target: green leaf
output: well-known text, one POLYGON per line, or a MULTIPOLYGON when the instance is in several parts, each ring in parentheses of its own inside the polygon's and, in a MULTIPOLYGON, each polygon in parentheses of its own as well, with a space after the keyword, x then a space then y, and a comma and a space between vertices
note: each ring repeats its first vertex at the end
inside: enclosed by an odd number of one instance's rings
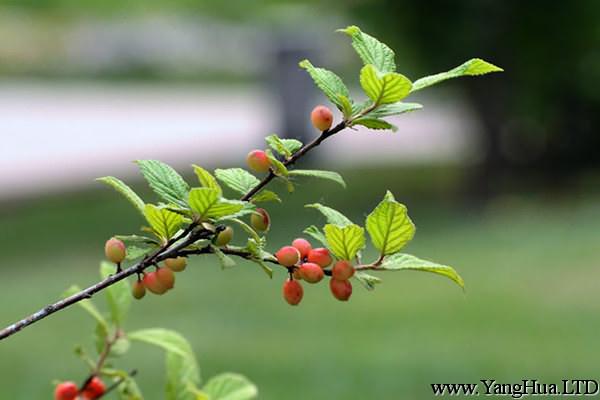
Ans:
POLYGON ((360 282, 367 290, 373 290, 375 289, 375 285, 381 283, 381 279, 377 277, 373 276, 361 271, 358 271, 354 274, 354 278, 360 282))
POLYGON ((282 156, 289 157, 303 146, 302 142, 298 140, 294 139, 282 139, 274 134, 266 137, 265 139, 268 145, 275 151, 282 156))
POLYGON ((376 67, 369 63, 361 69, 360 78, 360 84, 367 95, 376 105, 383 104, 395 103, 406 97, 410 92, 412 85, 411 81, 403 75, 393 72, 389 72, 385 74, 380 74, 376 67))
POLYGON ((373 110, 363 116, 366 118, 381 118, 389 116, 398 115, 409 112, 417 110, 423 108, 422 104, 414 103, 407 103, 397 102, 395 103, 387 104, 379 106, 373 110))
POLYGON ((289 172, 289 176, 301 176, 312 177, 330 180, 336 182, 344 188, 346 188, 346 184, 342 177, 339 173, 331 171, 317 170, 300 170, 296 169, 289 172))
POLYGON ((424 77, 419 79, 413 83, 412 92, 414 92, 441 82, 450 79, 465 76, 475 76, 495 72, 502 72, 503 69, 478 58, 473 58, 457 67, 448 71, 424 77))
POLYGON ((143 212, 145 204, 143 200, 127 185, 123 182, 117 178, 110 176, 95 179, 113 188, 120 193, 143 215, 143 212))
POLYGON ((394 59, 395 56, 393 50, 386 45, 375 38, 363 32, 356 26, 348 26, 347 28, 338 30, 338 32, 343 32, 352 38, 352 45, 364 64, 371 64, 384 73, 396 71, 396 67, 394 59))
POLYGON ((245 249, 250 252, 253 257, 250 261, 252 261, 259 265, 267 275, 271 278, 273 277, 273 270, 268 266, 266 264, 263 260, 264 253, 263 247, 264 245, 262 240, 257 241, 253 238, 249 238, 245 249))
POLYGON ((363 228, 354 224, 341 227, 337 225, 327 224, 324 228, 325 235, 329 248, 338 259, 345 260, 353 260, 357 254, 365 245, 365 237, 363 228))
POLYGON ((391 124, 384 120, 376 118, 368 118, 362 117, 354 120, 352 125, 361 125, 366 127, 370 129, 379 130, 391 130, 395 132, 399 129, 395 125, 391 124))
POLYGON ((128 375, 126 371, 121 371, 120 375, 123 379, 123 381, 117 388, 120 400, 143 400, 143 396, 141 391, 136 382, 133 378, 128 375))
POLYGON ((124 242, 127 246, 134 245, 144 246, 154 244, 158 244, 155 239, 149 237, 138 235, 115 235, 115 239, 116 238, 124 242))
POLYGON ((314 225, 312 225, 306 228, 305 228, 303 232, 310 236, 321 243, 325 246, 327 246, 327 242, 325 236, 320 230, 319 228, 314 225))
POLYGON ((309 204, 305 205, 306 208, 312 208, 316 209, 320 212, 325 216, 328 223, 336 225, 341 226, 351 225, 353 223, 348 218, 336 210, 318 203, 309 204))
POLYGON ((167 240, 173 237, 177 233, 184 221, 184 217, 181 215, 167 209, 150 204, 145 205, 144 214, 146 219, 155 233, 163 240, 167 240))
POLYGON ((259 243, 261 239, 259 235, 251 226, 247 224, 243 221, 237 218, 230 218, 232 219, 228 219, 228 220, 237 224, 242 227, 243 230, 247 233, 254 239, 256 243, 259 243))
POLYGON ((173 168, 166 164, 156 160, 140 160, 136 161, 142 174, 156 194, 169 203, 182 204, 187 196, 189 187, 183 179, 173 168))
POLYGON ((407 208, 395 200, 392 194, 388 191, 384 198, 366 219, 366 226, 373 244, 383 255, 387 255, 395 253, 399 251, 413 238, 415 231, 415 227, 408 215, 407 208))
MULTIPOLYGON (((86 311, 90 316, 92 316, 101 328, 106 335, 108 332, 108 324, 104 317, 97 308, 93 302, 89 299, 85 299, 78 302, 77 303, 80 307, 86 311)), ((62 297, 64 298, 69 297, 83 290, 78 285, 72 285, 63 293, 62 297)))
POLYGON ((214 253, 217 257, 218 258, 221 265, 222 269, 225 269, 233 267, 236 265, 235 261, 230 257, 227 255, 220 249, 217 246, 211 245, 211 248, 214 253))
POLYGON ((276 174, 280 176, 287 177, 288 175, 288 171, 285 165, 275 157, 270 149, 269 149, 265 152, 267 156, 267 157, 271 163, 271 167, 272 169, 276 174))
POLYGON ((344 96, 348 101, 351 97, 348 89, 339 76, 332 72, 323 68, 318 68, 313 66, 307 59, 300 61, 299 66, 307 71, 317 86, 326 96, 334 104, 341 110, 343 111, 346 106, 344 103, 345 101, 339 96, 344 96))
POLYGON ((238 374, 228 373, 224 373, 210 379, 202 388, 202 392, 206 394, 210 400, 248 400, 256 398, 258 394, 258 390, 256 386, 245 377, 238 374))
POLYGON ((215 172, 217 179, 233 190, 241 194, 245 194, 261 182, 256 177, 245 170, 240 168, 231 168, 229 169, 216 169, 215 172))
POLYGON ((218 190, 219 194, 221 194, 222 190, 220 186, 217 182, 214 176, 209 172, 203 168, 199 166, 194 164, 192 166, 197 177, 201 185, 204 187, 218 190))
POLYGON ((260 202, 266 202, 273 201, 281 203, 281 199, 280 198, 275 192, 268 190, 263 190, 253 196, 252 201, 253 202, 255 203, 260 202))
POLYGON ((341 106, 340 109, 342 112, 345 120, 347 120, 351 118, 353 113, 353 104, 351 100, 347 97, 344 95, 338 95, 338 98, 341 106))
POLYGON ((238 213, 249 204, 241 201, 224 199, 220 197, 220 193, 217 189, 202 187, 204 188, 195 188, 190 191, 189 195, 188 202, 193 211, 199 216, 201 220, 205 220, 208 218, 219 218, 238 213))
POLYGON ((391 271, 404 270, 410 270, 430 272, 444 276, 450 279, 464 289, 464 281, 456 271, 451 267, 424 260, 408 254, 397 253, 390 256, 386 257, 381 265, 378 269, 391 271))
MULTIPOLYGON (((124 279, 108 287, 104 291, 109 308, 112 320, 117 326, 122 326, 125 318, 130 307, 132 298, 128 281, 124 279)), ((100 266, 100 273, 102 280, 115 273, 115 266, 111 263, 103 261, 100 266)))
POLYGON ((144 247, 140 247, 132 245, 129 246, 127 246, 126 259, 127 261, 131 261, 139 259, 143 257, 151 252, 157 248, 148 246, 144 247))

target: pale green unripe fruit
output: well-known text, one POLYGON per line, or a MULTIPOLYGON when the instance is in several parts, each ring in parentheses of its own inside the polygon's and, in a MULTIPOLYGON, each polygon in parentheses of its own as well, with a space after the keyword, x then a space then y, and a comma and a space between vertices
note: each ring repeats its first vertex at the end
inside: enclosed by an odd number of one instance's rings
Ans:
POLYGON ((257 208, 253 214, 252 214, 250 219, 251 225, 255 230, 260 231, 265 231, 269 229, 270 225, 270 217, 266 210, 262 208, 257 208))
POLYGON ((310 283, 317 283, 322 280, 324 276, 324 272, 322 268, 317 264, 308 262, 310 263, 305 263, 299 266, 299 273, 302 278, 306 281, 310 283))
POLYGON ((311 121, 314 127, 320 131, 324 131, 329 129, 332 125, 333 121, 333 115, 331 111, 328 107, 322 105, 318 105, 312 110, 311 115, 311 121))
POLYGON ((338 280, 344 281, 349 279, 353 276, 355 272, 354 268, 350 262, 345 260, 342 260, 335 263, 331 271, 332 273, 332 278, 338 280))
POLYGON ((224 230, 219 233, 215 239, 214 244, 219 247, 226 246, 232 240, 234 232, 233 228, 232 228, 228 226, 224 230))
POLYGON ((146 289, 142 281, 138 280, 139 281, 134 282, 131 289, 132 295, 135 299, 140 299, 144 297, 146 293, 146 289))
POLYGON ((352 293, 352 287, 351 283, 347 280, 341 280, 331 279, 329 283, 330 288, 331 292, 335 298, 341 301, 347 301, 350 297, 352 293))
POLYGON ((289 246, 284 246, 275 253, 275 255, 279 263, 280 264, 286 267, 290 267, 296 265, 300 260, 300 252, 295 247, 289 246))
POLYGON ((179 272, 185 270, 185 269, 187 265, 187 259, 184 257, 179 257, 175 258, 169 258, 164 260, 166 267, 175 272, 179 272))
POLYGON ((254 150, 248 153, 246 160, 248 166, 252 171, 261 173, 268 172, 271 166, 271 162, 267 156, 266 152, 262 150, 254 150))
POLYGON ((105 254, 107 259, 116 264, 121 263, 125 259, 126 255, 126 247, 124 243, 120 240, 113 237, 106 242, 105 247, 105 254))
POLYGON ((303 289, 301 285, 298 281, 294 280, 288 280, 284 284, 282 290, 283 296, 287 303, 294 306, 299 304, 303 297, 303 289))

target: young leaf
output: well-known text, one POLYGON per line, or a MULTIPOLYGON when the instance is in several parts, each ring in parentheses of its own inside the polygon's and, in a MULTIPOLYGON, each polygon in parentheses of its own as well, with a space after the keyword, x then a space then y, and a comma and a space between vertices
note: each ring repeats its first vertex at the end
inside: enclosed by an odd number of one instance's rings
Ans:
POLYGON ((341 226, 351 225, 353 223, 348 218, 336 210, 318 203, 309 204, 305 205, 306 208, 314 208, 321 212, 326 218, 328 223, 341 226))
POLYGON ((136 260, 143 257, 157 248, 155 246, 149 247, 151 246, 140 247, 133 245, 129 245, 131 246, 127 246, 126 259, 127 261, 131 261, 136 260))
POLYGON ((406 97, 410 92, 412 85, 409 79, 402 75, 394 72, 390 72, 382 75, 377 70, 371 63, 361 69, 360 78, 360 84, 367 95, 376 105, 395 103, 406 97))
POLYGON ((144 206, 145 204, 141 198, 127 185, 123 182, 117 178, 110 176, 95 179, 113 188, 123 195, 132 205, 143 215, 144 206))
POLYGON ((382 105, 364 115, 365 118, 381 118, 394 115, 399 115, 408 112, 414 111, 423 108, 422 104, 415 103, 406 103, 399 102, 395 103, 382 105))
POLYGON ((137 163, 142 174, 156 194, 169 203, 182 204, 186 197, 189 190, 189 187, 183 179, 173 168, 166 164, 156 160, 138 160, 137 163))
POLYGON ((301 148, 303 144, 299 140, 293 139, 282 139, 274 134, 266 137, 265 139, 268 145, 275 151, 279 154, 286 157, 290 157, 294 153, 301 148))
POLYGON ((365 237, 363 228, 354 224, 341 227, 337 225, 327 224, 324 229, 326 239, 329 248, 338 259, 345 260, 353 260, 357 254, 365 245, 365 237))
POLYGON ((284 177, 287 177, 289 172, 288 171, 285 165, 275 157, 270 149, 269 149, 265 152, 267 156, 267 157, 271 163, 271 167, 277 175, 284 177))
POLYGON ((348 89, 340 78, 334 73, 326 69, 314 67, 310 62, 311 61, 305 59, 300 62, 299 66, 307 71, 317 86, 328 98, 331 102, 337 106, 337 108, 343 111, 345 107, 344 102, 340 96, 344 96, 346 99, 350 99, 350 94, 348 89))
POLYGON ((388 191, 384 198, 366 219, 366 227, 374 246, 384 255, 392 254, 401 250, 405 245, 409 241, 413 238, 415 231, 415 227, 408 215, 406 207, 395 200, 392 194, 388 191))
POLYGON ((228 373, 224 373, 210 379, 203 387, 201 391, 208 396, 208 399, 213 400, 250 400, 256 398, 258 394, 258 390, 256 386, 245 377, 238 374, 228 373))
POLYGON ((129 332, 127 336, 131 340, 151 344, 162 348, 166 351, 194 361, 195 363, 195 357, 187 340, 177 332, 161 328, 152 328, 129 332))
MULTIPOLYGON (((132 297, 130 291, 130 287, 127 280, 122 280, 110 286, 105 289, 106 300, 110 311, 112 321, 118 326, 122 326, 131 304, 132 297)), ((109 262, 103 261, 100 266, 100 274, 102 279, 103 279, 115 273, 115 266, 109 262)))
POLYGON ((245 170, 240 168, 231 168, 229 169, 216 169, 215 172, 217 179, 235 191, 241 194, 245 194, 261 182, 256 177, 245 170))
POLYGON ((163 240, 167 240, 174 236, 184 222, 184 217, 181 215, 167 209, 150 204, 145 205, 144 214, 146 219, 155 233, 163 240))
POLYGON ((268 190, 263 190, 258 193, 252 198, 252 202, 256 203, 261 202, 267 202, 272 201, 281 203, 281 199, 280 198, 275 192, 268 190))
POLYGON ((236 265, 235 261, 230 257, 223 253, 218 247, 211 245, 211 248, 214 253, 217 257, 218 258, 221 265, 222 269, 225 269, 233 267, 236 265))
POLYGON ((198 215, 201 220, 205 220, 209 218, 220 218, 226 216, 235 214, 245 208, 249 204, 241 201, 223 199, 221 198, 217 189, 202 187, 204 188, 195 188, 190 191, 189 195, 188 202, 193 211, 198 215))
POLYGON ((344 188, 346 188, 346 184, 341 175, 336 172, 331 171, 317 170, 293 170, 289 172, 289 176, 301 176, 312 177, 330 180, 336 182, 344 188))
POLYGON ((115 239, 116 238, 124 242, 128 247, 131 245, 136 245, 145 246, 159 243, 154 239, 149 237, 137 235, 115 235, 115 239))
POLYGON ((394 58, 395 56, 393 50, 386 45, 375 38, 363 32, 356 26, 348 26, 347 28, 338 30, 338 32, 343 32, 352 38, 352 45, 364 64, 372 64, 380 71, 384 73, 390 72, 394 72, 396 69, 394 58))
POLYGON ((268 266, 266 264, 263 260, 264 253, 263 246, 263 241, 261 240, 257 241, 253 238, 249 238, 245 249, 250 252, 254 256, 250 261, 256 262, 271 279, 273 276, 273 270, 268 266))
POLYGON ((347 97, 343 95, 338 95, 338 98, 341 105, 340 111, 342 111, 345 120, 346 120, 350 119, 353 113, 353 104, 351 100, 347 97))
POLYGON ((205 187, 218 190, 219 194, 221 194, 222 190, 220 186, 212 174, 203 168, 197 165, 193 165, 194 171, 198 178, 201 185, 205 187))
POLYGON ((391 130, 394 132, 396 132, 398 128, 395 125, 391 124, 384 120, 376 118, 370 118, 362 117, 353 121, 352 125, 361 125, 366 127, 370 129, 379 130, 391 130))
POLYGON ((310 236, 321 243, 325 246, 327 246, 327 242, 325 236, 320 230, 319 228, 313 225, 309 226, 310 227, 305 228, 303 232, 310 236))
MULTIPOLYGON (((83 309, 91 316, 95 319, 105 336, 108 332, 108 324, 104 317, 96 307, 94 303, 89 299, 85 299, 76 303, 83 309)), ((80 287, 76 285, 72 285, 63 293, 62 297, 65 298, 73 295, 81 291, 80 287)))
POLYGON ((414 92, 441 82, 450 79, 465 76, 474 76, 481 75, 493 72, 502 72, 503 69, 478 58, 474 58, 449 71, 428 76, 421 78, 414 82, 411 91, 414 92))
POLYGON ((430 272, 444 276, 450 279, 464 289, 464 281, 456 271, 451 267, 420 259, 414 256, 400 253, 396 253, 388 257, 386 257, 381 265, 378 269, 391 271, 404 270, 410 270, 430 272))
POLYGON ((367 290, 373 290, 375 289, 375 285, 381 283, 381 279, 377 277, 367 274, 366 273, 361 271, 357 271, 354 275, 354 278, 360 282, 367 290))

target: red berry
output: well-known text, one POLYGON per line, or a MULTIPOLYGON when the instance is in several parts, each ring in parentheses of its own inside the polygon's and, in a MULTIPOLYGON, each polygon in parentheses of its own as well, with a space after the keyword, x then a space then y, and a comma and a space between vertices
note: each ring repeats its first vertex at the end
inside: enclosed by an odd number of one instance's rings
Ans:
POLYGON ((355 270, 353 266, 350 262, 345 260, 342 260, 335 263, 332 269, 332 278, 338 280, 342 281, 350 279, 354 274, 355 270))
POLYGON ((306 281, 310 283, 317 283, 323 279, 324 275, 323 269, 317 264, 308 262, 300 265, 299 269, 299 273, 302 278, 306 281))
POLYGON ((309 262, 317 264, 324 268, 331 264, 332 260, 329 250, 325 248, 316 248, 309 251, 307 258, 309 262))
POLYGON ((165 259, 165 265, 171 270, 175 272, 179 272, 185 270, 185 269, 187 265, 187 259, 184 257, 179 257, 175 258, 171 258, 165 259))
POLYGON ((136 299, 140 299, 144 297, 146 293, 146 289, 142 281, 138 280, 132 284, 132 296, 136 299))
POLYGON ((286 301, 291 305, 298 305, 303 297, 303 289, 301 285, 298 281, 294 280, 288 280, 283 284, 283 296, 286 301))
POLYGON ((268 172, 271 165, 271 163, 265 151, 259 150, 254 150, 249 152, 246 159, 248 165, 251 170, 261 173, 268 172))
POLYGON ((175 276, 173 272, 170 268, 159 268, 156 272, 156 276, 159 281, 168 289, 166 290, 172 289, 174 286, 175 280, 175 276))
POLYGON ((145 287, 151 292, 155 294, 163 294, 169 289, 158 279, 157 272, 153 271, 145 274, 142 281, 145 287))
POLYGON ((104 394, 106 390, 105 384, 103 383, 101 379, 97 377, 93 377, 88 383, 81 393, 85 400, 93 400, 98 398, 104 394))
POLYGON ((300 273, 300 269, 299 268, 295 268, 293 271, 293 278, 296 280, 302 280, 302 277, 300 273))
POLYGON ((122 262, 125 258, 126 254, 126 247, 124 243, 120 240, 113 237, 106 242, 105 247, 105 252, 106 258, 112 262, 117 264, 122 262))
POLYGON ((280 264, 286 267, 290 267, 295 265, 299 262, 300 258, 300 253, 295 247, 289 246, 285 246, 276 251, 275 255, 279 263, 280 264))
POLYGON ((292 246, 296 248, 300 252, 301 258, 302 259, 307 258, 308 254, 312 248, 311 244, 305 239, 301 238, 297 238, 292 242, 292 246))
POLYGON ((78 387, 75 383, 70 381, 59 383, 56 387, 54 392, 54 396, 55 400, 75 400, 78 394, 78 387))
POLYGON ((329 283, 331 292, 335 298, 341 301, 347 301, 350 297, 352 293, 352 287, 351 283, 347 280, 341 280, 331 279, 329 283))
POLYGON ((269 229, 270 225, 270 217, 266 210, 262 208, 257 208, 251 216, 251 220, 250 221, 253 228, 258 231, 265 231, 269 229))
POLYGON ((234 231, 232 227, 226 227, 225 229, 218 234, 214 241, 214 244, 219 247, 225 246, 232 240, 234 231))
POLYGON ((330 109, 322 105, 318 105, 312 110, 311 115, 311 121, 314 127, 319 130, 322 131, 328 130, 332 125, 333 121, 333 115, 330 109))

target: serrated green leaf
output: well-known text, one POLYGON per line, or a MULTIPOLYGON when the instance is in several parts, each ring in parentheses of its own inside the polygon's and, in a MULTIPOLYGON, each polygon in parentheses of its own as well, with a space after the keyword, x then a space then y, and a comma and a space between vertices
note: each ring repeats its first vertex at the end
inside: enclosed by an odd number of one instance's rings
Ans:
POLYGON ((347 28, 338 30, 338 32, 343 32, 352 38, 352 45, 364 64, 372 64, 380 71, 385 73, 395 71, 396 67, 394 58, 395 56, 392 49, 372 36, 363 32, 356 26, 348 26, 347 28))
POLYGON ((353 114, 353 104, 351 100, 347 97, 343 95, 338 95, 338 98, 341 106, 340 108, 340 112, 341 110, 345 120, 346 120, 350 119, 353 114))
POLYGON ((131 261, 136 260, 143 257, 151 252, 157 248, 148 246, 146 247, 141 247, 130 245, 131 246, 127 246, 126 260, 131 261))
POLYGON ((419 79, 414 82, 411 91, 414 92, 449 79, 465 76, 475 76, 495 72, 502 72, 503 69, 478 58, 473 58, 457 67, 448 71, 424 77, 419 79))
POLYGON ((142 174, 150 186, 156 194, 169 203, 179 204, 183 204, 189 191, 189 187, 183 179, 173 168, 166 164, 156 160, 139 160, 135 162, 139 167, 142 174))
POLYGON ((269 149, 265 152, 267 156, 267 157, 271 163, 271 167, 274 172, 278 175, 283 177, 287 177, 289 172, 288 171, 285 165, 275 157, 270 149, 269 149))
POLYGON ((417 110, 423 108, 422 104, 414 103, 406 103, 398 102, 389 104, 381 105, 369 112, 364 115, 365 118, 381 118, 389 116, 398 115, 409 112, 417 110))
POLYGON ((220 186, 217 182, 215 178, 210 172, 203 168, 195 164, 191 167, 193 167, 195 173, 201 185, 205 187, 218 190, 219 194, 221 194, 222 190, 220 186))
POLYGON ((144 214, 153 231, 163 240, 167 240, 173 237, 177 233, 184 221, 184 216, 169 210, 163 207, 159 207, 151 204, 147 204, 144 210, 144 214))
POLYGON ((379 269, 392 271, 403 270, 410 270, 430 272, 444 276, 450 279, 464 289, 464 281, 456 271, 451 267, 424 260, 408 254, 396 253, 385 258, 379 269))
POLYGON ((202 388, 202 392, 207 395, 209 400, 250 400, 256 398, 258 394, 258 390, 256 386, 245 377, 238 374, 228 373, 224 373, 210 379, 202 388))
POLYGON ((415 231, 415 227, 408 215, 407 209, 403 204, 396 202, 393 196, 389 190, 384 198, 368 216, 366 220, 366 227, 373 244, 383 255, 387 255, 395 253, 399 251, 413 238, 415 231))
POLYGON ((370 129, 379 130, 391 130, 396 133, 398 127, 384 120, 376 118, 370 118, 362 117, 353 121, 353 125, 361 125, 366 127, 370 129))
POLYGON ((300 170, 296 169, 289 172, 289 176, 296 176, 313 177, 317 178, 330 180, 336 182, 344 188, 346 188, 346 184, 342 176, 338 173, 333 171, 315 170, 300 170))
POLYGON ((117 178, 110 176, 95 179, 113 188, 120 193, 143 215, 143 212, 145 204, 143 200, 127 185, 123 182, 117 178))
POLYGON ((281 203, 281 199, 275 192, 268 190, 263 190, 253 196, 252 201, 253 203, 264 202, 268 202, 272 201, 281 203))
MULTIPOLYGON (((109 327, 108 323, 104 317, 94 304, 92 300, 88 299, 84 299, 76 303, 91 316, 92 316, 98 325, 101 329, 104 337, 108 334, 109 327)), ((82 290, 78 285, 73 285, 63 292, 62 297, 64 298, 69 297, 75 294, 80 292, 82 290)))
POLYGON ((315 239, 325 246, 327 246, 327 242, 325 236, 320 230, 319 228, 314 225, 312 225, 306 228, 305 228, 303 232, 315 239))
POLYGON ((381 279, 377 277, 373 276, 361 271, 357 271, 354 275, 353 277, 357 280, 368 290, 373 290, 375 289, 375 285, 381 283, 381 279))
POLYGON ((241 194, 245 194, 261 182, 256 177, 245 170, 240 168, 231 168, 229 169, 216 169, 215 172, 217 179, 233 190, 241 194))
POLYGON ((222 269, 225 269, 233 267, 236 265, 235 261, 220 250, 217 246, 211 245, 211 248, 213 252, 217 257, 218 258, 221 265, 222 269))
MULTIPOLYGON (((130 307, 132 298, 129 285, 127 280, 122 280, 111 285, 104 290, 105 295, 110 312, 111 318, 116 326, 122 326, 130 307)), ((115 266, 111 263, 103 261, 100 266, 100 275, 102 280, 115 273, 115 266)))
POLYGON ((204 187, 202 188, 195 188, 190 191, 189 195, 188 202, 192 210, 198 215, 201 220, 205 220, 209 218, 219 218, 235 214, 239 212, 249 204, 244 202, 235 200, 229 200, 221 198, 218 189, 204 187))
POLYGON ((282 156, 289 157, 303 146, 302 142, 298 140, 294 139, 282 139, 274 134, 266 137, 265 139, 268 145, 275 151, 282 156))
POLYGON ((344 106, 343 101, 339 96, 344 96, 349 100, 351 99, 350 94, 348 89, 339 76, 332 72, 323 68, 318 68, 313 66, 307 59, 300 61, 299 66, 307 71, 317 86, 337 108, 343 111, 345 106, 344 106))
POLYGON ((345 260, 353 260, 357 254, 365 245, 365 237, 363 228, 354 224, 342 227, 337 225, 328 224, 324 226, 324 231, 328 247, 338 259, 345 260))
POLYGON ((319 203, 309 204, 305 205, 306 208, 312 208, 316 209, 324 215, 328 223, 341 226, 351 225, 353 223, 348 218, 338 211, 332 208, 323 205, 319 203))
POLYGON ((389 72, 381 75, 371 63, 361 69, 360 78, 360 82, 361 86, 369 98, 376 104, 388 104, 398 102, 407 96, 410 92, 412 85, 409 79, 402 75, 394 72, 389 72))
POLYGON ((122 241, 127 245, 131 245, 136 244, 141 246, 145 246, 151 244, 158 244, 155 239, 149 237, 138 235, 115 235, 115 239, 116 238, 122 241))

